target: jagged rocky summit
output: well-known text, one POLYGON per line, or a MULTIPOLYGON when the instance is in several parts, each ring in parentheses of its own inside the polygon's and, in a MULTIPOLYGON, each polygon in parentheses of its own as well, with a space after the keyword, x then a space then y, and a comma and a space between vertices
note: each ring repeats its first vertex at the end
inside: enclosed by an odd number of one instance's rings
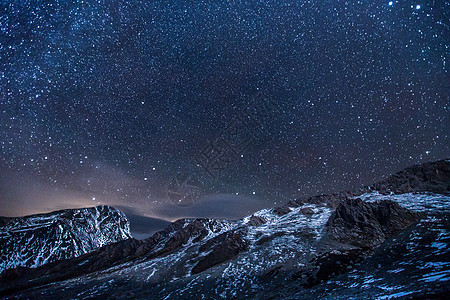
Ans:
POLYGON ((146 240, 130 239, 111 244, 76 258, 46 264, 35 269, 18 268, 5 271, 0 276, 0 295, 22 298, 48 298, 71 296, 78 298, 106 297, 113 298, 200 299, 337 299, 386 299, 391 297, 439 298, 449 294, 450 266, 449 260, 450 222, 450 161, 444 160, 410 167, 374 185, 357 190, 293 200, 281 207, 262 210, 240 220, 188 219, 178 220, 146 240))
POLYGON ((110 206, 97 206, 97 207, 77 209, 68 209, 45 214, 38 214, 29 216, 12 218, 0 217, 0 272, 6 269, 15 268, 20 266, 34 268, 52 262, 76 257, 87 253, 106 245, 131 238, 129 222, 125 215, 120 211, 110 206))

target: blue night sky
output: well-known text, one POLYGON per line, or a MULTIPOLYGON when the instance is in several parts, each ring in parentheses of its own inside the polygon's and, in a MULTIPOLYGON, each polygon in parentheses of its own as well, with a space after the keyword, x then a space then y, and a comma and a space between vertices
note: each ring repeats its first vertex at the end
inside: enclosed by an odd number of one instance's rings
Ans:
POLYGON ((134 215, 172 220, 184 216, 239 217, 258 209, 278 205, 292 198, 343 190, 368 184, 412 164, 449 157, 449 91, 450 3, 443 1, 172 1, 0 1, 0 215, 15 216, 58 209, 106 204, 120 207, 134 215), (254 135, 252 144, 214 178, 193 159, 261 94, 277 104, 278 110, 267 119, 262 133, 254 135), (167 192, 173 179, 186 176, 200 188, 202 195, 194 205, 182 207, 173 204, 167 192))

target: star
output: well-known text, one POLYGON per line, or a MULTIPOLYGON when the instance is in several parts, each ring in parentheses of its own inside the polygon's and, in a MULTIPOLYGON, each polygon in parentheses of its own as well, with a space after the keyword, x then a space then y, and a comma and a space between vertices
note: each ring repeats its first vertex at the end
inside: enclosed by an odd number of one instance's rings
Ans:
MULTIPOLYGON (((447 22, 438 1, 425 4, 389 0, 385 2, 361 1, 354 5, 347 2, 318 0, 314 2, 288 0, 282 4, 271 1, 186 3, 180 6, 164 2, 129 0, 130 5, 105 6, 95 1, 74 0, 70 6, 58 2, 50 6, 44 1, 14 1, 2 7, 2 35, 0 83, 0 174, 14 173, 12 181, 21 182, 23 176, 42 187, 42 197, 53 194, 59 203, 40 201, 31 188, 23 192, 19 184, 4 187, 0 194, 21 195, 39 212, 61 207, 92 205, 92 195, 108 204, 129 207, 145 214, 152 214, 160 204, 172 212, 175 205, 167 196, 169 182, 180 173, 197 178, 194 186, 206 194, 258 195, 260 208, 291 200, 293 196, 312 196, 373 183, 388 174, 412 164, 448 157, 447 137, 448 93, 445 84, 448 80, 447 41, 442 33, 447 22), (434 12, 433 19, 419 17, 424 10, 434 12), (205 153, 209 159, 206 164, 197 158, 205 153), (276 103, 276 109, 269 111, 267 103, 276 103)), ((11 199, 12 206, 0 197, 1 212, 13 216, 28 212, 22 199, 11 199)), ((238 204, 232 210, 244 212, 238 204)))

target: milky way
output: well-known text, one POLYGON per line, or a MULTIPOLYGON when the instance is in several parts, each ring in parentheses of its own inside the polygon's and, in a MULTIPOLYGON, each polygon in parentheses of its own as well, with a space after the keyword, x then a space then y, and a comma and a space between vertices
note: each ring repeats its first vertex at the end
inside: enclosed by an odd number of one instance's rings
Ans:
MULTIPOLYGON (((450 3, 442 1, 189 1, 81 1, 2 1, 0 5, 0 172, 0 215, 16 215, 59 208, 108 204, 129 208, 147 216, 167 217, 171 208, 178 211, 167 196, 168 187, 175 178, 193 175, 203 195, 234 195, 232 207, 221 206, 221 199, 211 210, 212 215, 235 216, 237 211, 276 205, 295 197, 342 190, 368 184, 402 168, 416 163, 450 157, 448 136, 449 90, 450 3), (272 100, 278 107, 260 133, 252 135, 252 143, 216 177, 210 176, 195 158, 232 123, 236 116, 247 109, 258 94, 272 100)), ((169 217, 197 214, 192 208, 169 217)))

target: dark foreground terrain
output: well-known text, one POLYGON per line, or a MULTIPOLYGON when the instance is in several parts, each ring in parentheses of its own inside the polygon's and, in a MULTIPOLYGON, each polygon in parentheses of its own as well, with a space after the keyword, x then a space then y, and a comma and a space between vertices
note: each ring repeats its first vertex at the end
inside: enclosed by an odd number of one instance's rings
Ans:
POLYGON ((443 160, 410 167, 376 184, 358 190, 293 200, 282 207, 261 210, 241 220, 187 219, 178 220, 146 240, 127 239, 107 245, 81 256, 45 264, 36 268, 20 267, 3 271, 0 276, 0 295, 7 298, 37 298, 42 299, 87 298, 203 299, 218 298, 231 299, 249 298, 262 299, 336 299, 443 298, 450 293, 450 249, 450 160, 443 160))

